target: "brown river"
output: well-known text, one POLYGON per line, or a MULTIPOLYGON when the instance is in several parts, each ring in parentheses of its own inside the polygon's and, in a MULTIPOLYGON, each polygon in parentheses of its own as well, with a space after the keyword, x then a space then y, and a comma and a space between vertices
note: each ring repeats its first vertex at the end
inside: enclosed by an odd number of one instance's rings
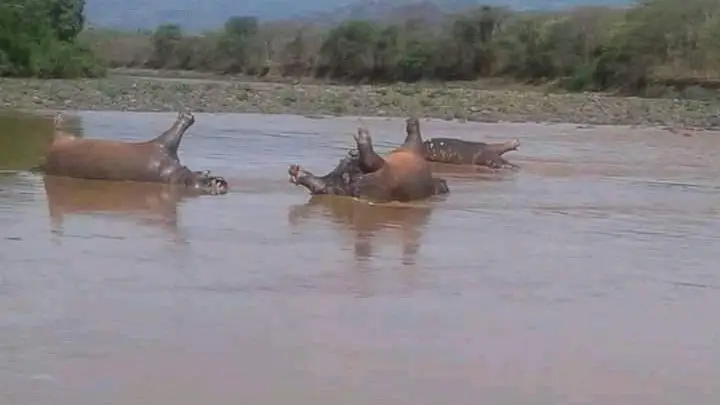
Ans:
MULTIPOLYGON (((719 404, 720 396, 720 324, 712 314, 720 302, 720 133, 700 132, 685 136, 662 130, 620 127, 583 128, 574 125, 423 122, 424 137, 447 136, 490 141, 519 137, 520 149, 505 156, 523 170, 500 174, 437 168, 451 188, 450 196, 400 207, 374 207, 339 199, 310 199, 306 190, 288 183, 287 165, 298 162, 318 175, 331 170, 350 145, 359 118, 310 119, 294 116, 199 114, 180 149, 181 160, 194 170, 208 169, 227 178, 232 190, 225 196, 182 197, 159 187, 54 178, 26 170, 36 164, 50 141, 50 121, 29 117, 0 118, 0 405, 16 405, 366 404, 437 405, 522 404, 719 404)), ((69 124, 88 137, 141 140, 156 136, 173 122, 175 113, 79 112, 69 124)), ((365 118, 379 151, 387 151, 404 138, 403 119, 365 118)))

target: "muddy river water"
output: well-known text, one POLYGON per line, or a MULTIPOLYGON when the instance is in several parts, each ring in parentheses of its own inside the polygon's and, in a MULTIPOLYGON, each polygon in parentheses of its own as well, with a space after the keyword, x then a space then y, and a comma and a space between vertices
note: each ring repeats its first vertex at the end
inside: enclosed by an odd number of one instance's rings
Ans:
MULTIPOLYGON (((181 147, 181 159, 194 170, 207 169, 227 177, 233 190, 227 195, 182 198, 158 187, 58 179, 24 170, 36 163, 49 142, 50 121, 27 118, 0 118, 0 403, 4 405, 188 404, 359 404, 456 405, 499 404, 719 404, 720 396, 720 323, 713 314, 720 306, 720 134, 705 132, 685 136, 662 130, 619 127, 582 128, 572 125, 423 122, 424 135, 483 140, 521 138, 521 148, 505 156, 523 167, 519 173, 492 174, 458 170, 437 172, 449 181, 451 196, 405 207, 373 207, 341 200, 314 200, 287 180, 287 165, 299 162, 318 175, 329 171, 351 144, 358 118, 322 119, 282 116, 200 114, 181 147)), ((70 123, 89 137, 138 140, 154 137, 172 123, 175 113, 80 112, 70 123)), ((403 140, 403 119, 363 119, 382 152, 403 140)))

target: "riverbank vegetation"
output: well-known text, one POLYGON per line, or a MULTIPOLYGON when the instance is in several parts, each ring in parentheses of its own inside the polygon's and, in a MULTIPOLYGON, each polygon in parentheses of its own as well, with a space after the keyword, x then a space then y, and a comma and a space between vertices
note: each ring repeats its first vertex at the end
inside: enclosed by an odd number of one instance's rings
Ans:
POLYGON ((83 29, 85 0, 1 0, 0 5, 0 77, 7 76, 53 78, 100 76, 105 72, 104 64, 94 56, 91 50, 77 41, 77 36, 83 29))
POLYGON ((716 0, 641 0, 624 9, 598 6, 574 8, 562 11, 522 12, 500 7, 480 7, 461 14, 439 15, 434 11, 415 9, 380 22, 349 20, 332 27, 296 21, 260 21, 250 16, 231 17, 217 31, 191 35, 175 24, 163 25, 151 32, 124 32, 85 27, 84 0, 3 0, 0 4, 0 75, 45 78, 103 76, 107 67, 189 71, 229 75, 255 76, 261 79, 318 80, 346 83, 441 82, 499 78, 520 82, 549 84, 570 91, 621 90, 628 94, 686 96, 693 98, 716 98, 716 91, 720 86, 720 3, 716 0))
POLYGON ((629 8, 583 7, 557 12, 517 12, 504 8, 484 6, 459 15, 431 16, 422 14, 384 23, 352 20, 328 29, 297 22, 261 22, 249 16, 231 17, 220 30, 199 35, 188 35, 177 25, 162 25, 153 32, 126 33, 103 30, 86 30, 81 39, 112 67, 188 70, 267 77, 315 78, 357 83, 475 80, 479 78, 500 77, 534 83, 553 82, 565 89, 574 91, 615 89, 643 95, 667 91, 667 87, 712 89, 720 87, 720 3, 716 0, 642 0, 629 8))

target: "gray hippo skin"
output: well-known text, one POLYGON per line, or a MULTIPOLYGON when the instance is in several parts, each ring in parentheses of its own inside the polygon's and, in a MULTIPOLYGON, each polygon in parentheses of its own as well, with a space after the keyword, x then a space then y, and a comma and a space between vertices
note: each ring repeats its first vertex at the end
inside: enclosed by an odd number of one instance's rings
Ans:
POLYGON ((209 171, 193 171, 181 164, 178 155, 178 148, 185 133, 195 122, 194 116, 189 112, 180 111, 173 125, 161 135, 151 140, 143 142, 126 142, 96 139, 86 139, 61 131, 59 127, 62 120, 62 114, 55 115, 55 130, 52 144, 43 164, 38 168, 50 175, 99 180, 148 182, 182 186, 197 193, 214 195, 228 193, 228 184, 223 177, 211 176, 209 171))
POLYGON ((490 143, 467 141, 455 138, 431 138, 423 142, 423 155, 426 160, 433 162, 463 165, 468 165, 485 166, 494 169, 508 168, 519 169, 519 166, 511 163, 501 156, 510 151, 516 150, 520 145, 520 141, 515 139, 500 143, 490 143))

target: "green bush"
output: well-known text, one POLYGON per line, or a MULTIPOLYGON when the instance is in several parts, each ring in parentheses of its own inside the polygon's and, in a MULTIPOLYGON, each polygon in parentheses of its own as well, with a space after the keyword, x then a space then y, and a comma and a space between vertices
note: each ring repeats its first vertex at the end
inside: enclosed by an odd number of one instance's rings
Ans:
POLYGON ((85 0, 4 0, 0 5, 0 76, 31 76, 47 78, 97 76, 105 74, 105 64, 97 60, 90 49, 77 43, 76 39, 84 24, 83 9, 84 11, 85 0))

